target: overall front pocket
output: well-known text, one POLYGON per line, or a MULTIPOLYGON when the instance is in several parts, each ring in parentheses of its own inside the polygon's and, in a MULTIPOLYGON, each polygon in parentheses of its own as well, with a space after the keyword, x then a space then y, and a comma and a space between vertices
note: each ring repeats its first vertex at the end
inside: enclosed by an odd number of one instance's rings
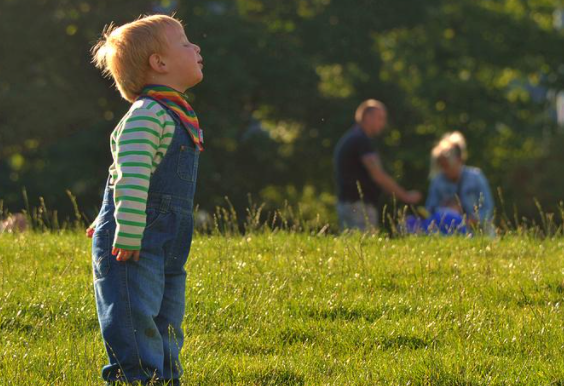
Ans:
POLYGON ((182 145, 180 148, 177 169, 178 176, 183 180, 192 182, 196 182, 197 175, 199 154, 199 150, 185 145, 182 145))

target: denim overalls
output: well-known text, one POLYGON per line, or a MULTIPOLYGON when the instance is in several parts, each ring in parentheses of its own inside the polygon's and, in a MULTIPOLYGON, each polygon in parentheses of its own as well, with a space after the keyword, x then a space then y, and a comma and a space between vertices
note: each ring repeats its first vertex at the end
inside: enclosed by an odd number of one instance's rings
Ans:
POLYGON ((94 234, 92 248, 95 295, 99 321, 108 356, 109 362, 102 370, 102 377, 109 383, 117 380, 129 382, 140 381, 144 383, 151 379, 172 381, 170 385, 177 384, 182 372, 179 355, 183 342, 182 324, 185 308, 185 291, 186 273, 184 268, 190 249, 193 230, 193 198, 195 192, 199 153, 185 128, 175 115, 166 109, 174 119, 176 124, 172 141, 164 157, 151 177, 147 205, 146 227, 143 234, 139 261, 118 262, 111 252, 116 226, 114 212, 113 187, 106 184, 103 201, 94 234))

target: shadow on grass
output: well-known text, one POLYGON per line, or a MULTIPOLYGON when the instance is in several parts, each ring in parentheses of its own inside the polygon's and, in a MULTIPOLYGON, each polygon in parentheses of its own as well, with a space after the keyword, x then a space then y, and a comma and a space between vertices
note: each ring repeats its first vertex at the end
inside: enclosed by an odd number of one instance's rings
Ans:
POLYGON ((11 332, 27 334, 32 334, 35 330, 34 326, 29 323, 26 323, 14 318, 15 319, 8 319, 0 320, 0 331, 6 332, 11 332))
POLYGON ((285 369, 280 370, 278 369, 272 369, 264 371, 259 371, 253 374, 245 375, 242 380, 243 381, 253 385, 267 386, 272 385, 281 385, 296 386, 305 385, 305 380, 303 376, 293 371, 285 369))
POLYGON ((266 345, 262 343, 247 339, 249 337, 245 337, 240 339, 227 340, 222 344, 221 349, 237 355, 242 354, 252 356, 265 356, 272 355, 276 353, 276 349, 270 345, 266 345))
POLYGON ((364 320, 368 322, 373 322, 380 319, 386 315, 407 315, 410 311, 408 307, 402 306, 387 306, 379 308, 359 307, 352 306, 352 307, 340 305, 342 306, 323 308, 313 308, 306 311, 307 316, 313 319, 319 320, 323 319, 330 320, 343 320, 347 321, 364 320))
POLYGON ((71 324, 78 327, 84 331, 95 331, 99 330, 99 324, 97 319, 84 317, 74 318, 69 316, 66 308, 56 308, 44 306, 43 304, 28 304, 24 305, 20 304, 8 306, 4 309, 5 315, 0 318, 0 331, 3 333, 9 333, 24 334, 29 338, 33 338, 40 335, 40 331, 50 329, 54 325, 65 323, 71 324))
POLYGON ((365 345, 383 350, 406 349, 411 350, 415 350, 422 349, 431 345, 433 343, 418 337, 409 335, 399 335, 397 336, 381 337, 374 341, 369 341, 365 345))
POLYGON ((291 344, 301 343, 305 344, 307 343, 311 344, 316 340, 316 336, 313 332, 302 329, 288 327, 283 330, 279 333, 279 337, 280 341, 287 345, 293 345, 291 344))

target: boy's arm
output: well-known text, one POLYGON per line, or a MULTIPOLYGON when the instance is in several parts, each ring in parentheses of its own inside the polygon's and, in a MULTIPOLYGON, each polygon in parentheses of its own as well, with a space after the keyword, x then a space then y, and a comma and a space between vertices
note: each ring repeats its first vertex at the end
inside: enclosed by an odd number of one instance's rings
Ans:
POLYGON ((142 237, 146 223, 146 205, 153 162, 162 137, 165 125, 161 115, 150 110, 141 108, 132 111, 123 124, 115 139, 116 143, 116 153, 115 158, 117 177, 114 182, 114 193, 116 229, 113 247, 117 249, 130 250, 140 250, 142 237))

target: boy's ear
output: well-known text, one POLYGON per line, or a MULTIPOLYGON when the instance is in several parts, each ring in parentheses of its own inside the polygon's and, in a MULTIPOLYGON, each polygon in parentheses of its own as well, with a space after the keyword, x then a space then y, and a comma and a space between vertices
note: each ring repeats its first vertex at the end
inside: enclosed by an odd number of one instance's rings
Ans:
POLYGON ((152 69, 153 70, 158 73, 165 73, 167 69, 166 64, 163 59, 159 54, 152 54, 149 58, 149 63, 152 69))

